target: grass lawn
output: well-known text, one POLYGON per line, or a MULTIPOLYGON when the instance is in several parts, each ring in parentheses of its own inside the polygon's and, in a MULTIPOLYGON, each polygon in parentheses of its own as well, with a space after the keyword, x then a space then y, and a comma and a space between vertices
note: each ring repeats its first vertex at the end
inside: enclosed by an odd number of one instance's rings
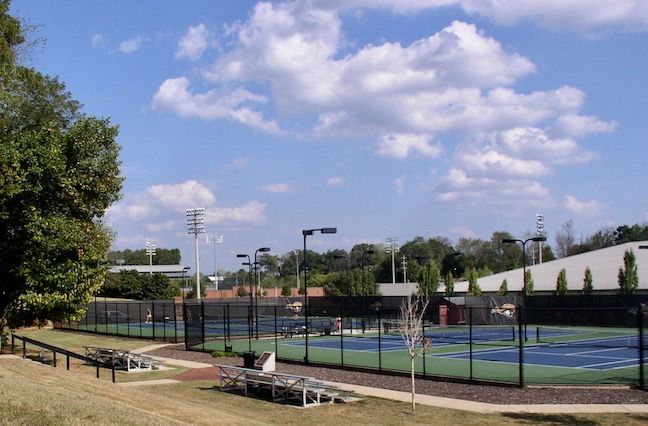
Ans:
MULTIPOLYGON (((190 382, 168 385, 155 385, 132 388, 122 387, 109 381, 109 374, 102 373, 102 381, 94 378, 94 369, 79 365, 66 372, 63 360, 58 368, 20 360, 4 359, 0 364, 0 424, 23 425, 97 425, 112 424, 135 425, 204 424, 252 425, 260 424, 305 425, 377 424, 386 425, 417 424, 454 425, 554 424, 610 425, 614 424, 639 425, 648 423, 648 414, 598 414, 580 415, 558 414, 478 414, 418 405, 416 415, 409 414, 409 404, 370 398, 366 398, 357 403, 328 405, 303 410, 266 401, 217 391, 214 382, 190 382)), ((80 353, 84 346, 102 346, 128 350, 148 345, 151 341, 101 336, 42 329, 17 333, 80 353)), ((116 381, 143 380, 174 375, 184 370, 179 369, 167 372, 132 374, 121 373, 116 381)))
POLYGON ((132 425, 212 424, 249 425, 265 424, 304 425, 378 424, 385 425, 418 424, 451 425, 554 424, 611 424, 639 425, 648 422, 648 415, 597 414, 587 415, 490 414, 484 415, 418 405, 416 415, 409 414, 409 404, 367 398, 358 403, 327 405, 304 410, 238 395, 223 393, 213 389, 214 382, 196 382, 128 388, 84 375, 20 360, 0 360, 0 424, 23 425, 67 425, 82 424, 105 425, 109 424, 132 425))
MULTIPOLYGON (((18 331, 14 334, 27 337, 65 349, 80 354, 85 354, 85 346, 103 347, 129 351, 156 343, 149 340, 116 337, 64 331, 47 328, 32 328, 18 331)), ((173 368, 154 371, 134 372, 116 371, 116 383, 122 382, 159 379, 171 377, 187 370, 188 369, 174 366, 173 368)), ((73 373, 96 378, 96 368, 83 364, 80 360, 70 359, 70 369, 73 373)), ((27 357, 37 358, 42 349, 34 345, 26 344, 27 357)), ((66 358, 61 354, 57 354, 57 369, 66 370, 66 358)), ((100 379, 111 380, 111 371, 104 369, 100 369, 100 379)), ((22 355, 22 341, 16 340, 16 355, 22 355)), ((51 359, 51 352, 44 351, 48 358, 51 359)))

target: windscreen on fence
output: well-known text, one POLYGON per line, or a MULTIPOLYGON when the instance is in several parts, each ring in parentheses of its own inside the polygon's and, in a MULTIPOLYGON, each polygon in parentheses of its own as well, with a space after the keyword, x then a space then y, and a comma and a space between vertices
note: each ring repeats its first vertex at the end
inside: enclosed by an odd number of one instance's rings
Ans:
POLYGON ((88 307, 86 315, 76 322, 60 322, 56 326, 93 332, 170 341, 184 341, 188 350, 254 352, 257 356, 266 351, 275 352, 279 360, 390 372, 409 373, 411 364, 410 353, 415 353, 415 372, 424 376, 446 377, 472 381, 523 384, 620 384, 643 387, 648 344, 644 331, 648 314, 645 305, 613 307, 520 307, 515 297, 434 297, 429 300, 413 338, 412 329, 401 309, 405 297, 311 297, 308 303, 302 298, 258 298, 251 301, 187 300, 184 304, 167 301, 137 302, 115 301, 99 299, 88 307))

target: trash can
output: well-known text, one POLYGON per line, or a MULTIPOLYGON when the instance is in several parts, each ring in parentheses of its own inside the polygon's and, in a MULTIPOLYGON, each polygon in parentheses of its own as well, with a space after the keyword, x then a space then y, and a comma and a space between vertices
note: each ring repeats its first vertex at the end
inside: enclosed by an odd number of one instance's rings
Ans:
POLYGON ((255 351, 250 351, 252 352, 245 352, 243 353, 244 367, 247 368, 254 368, 255 360, 255 351))

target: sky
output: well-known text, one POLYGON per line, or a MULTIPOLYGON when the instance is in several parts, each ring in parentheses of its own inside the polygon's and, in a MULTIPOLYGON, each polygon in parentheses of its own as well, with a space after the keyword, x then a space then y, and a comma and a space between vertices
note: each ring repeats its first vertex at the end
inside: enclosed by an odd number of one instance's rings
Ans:
POLYGON ((34 28, 29 37, 42 40, 25 60, 27 64, 60 79, 89 115, 108 117, 120 127, 123 197, 106 212, 105 221, 116 234, 113 249, 141 249, 149 239, 158 247, 181 249, 184 264, 194 268, 194 240, 186 231, 185 208, 205 208, 206 235, 223 236, 220 244, 209 244, 200 236, 201 271, 239 269, 237 255, 268 246, 276 256, 303 247, 302 229, 337 227, 337 234, 308 236, 308 248, 320 252, 336 248, 349 250, 357 243, 384 243, 386 238, 445 237, 455 243, 462 237, 489 239, 494 231, 505 230, 520 238, 535 232, 537 213, 543 214, 549 244, 565 221, 572 220, 577 239, 602 228, 648 221, 647 169, 648 147, 648 4, 643 0, 322 0, 259 2, 238 0, 208 1, 100 0, 89 2, 14 0, 10 12, 34 28))

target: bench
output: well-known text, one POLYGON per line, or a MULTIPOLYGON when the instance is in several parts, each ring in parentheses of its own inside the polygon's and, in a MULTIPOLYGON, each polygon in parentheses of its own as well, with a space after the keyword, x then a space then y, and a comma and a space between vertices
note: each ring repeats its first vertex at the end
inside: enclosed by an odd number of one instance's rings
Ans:
POLYGON ((308 377, 274 372, 265 372, 246 368, 215 364, 214 366, 219 369, 220 385, 220 390, 234 390, 241 391, 247 396, 251 393, 270 393, 273 402, 296 401, 304 408, 320 404, 324 402, 333 403, 339 395, 339 390, 335 387, 308 377))
POLYGON ((86 354, 87 357, 96 361, 113 366, 117 369, 129 371, 150 370, 159 369, 160 363, 149 356, 116 349, 105 348, 99 347, 85 346, 86 354))

